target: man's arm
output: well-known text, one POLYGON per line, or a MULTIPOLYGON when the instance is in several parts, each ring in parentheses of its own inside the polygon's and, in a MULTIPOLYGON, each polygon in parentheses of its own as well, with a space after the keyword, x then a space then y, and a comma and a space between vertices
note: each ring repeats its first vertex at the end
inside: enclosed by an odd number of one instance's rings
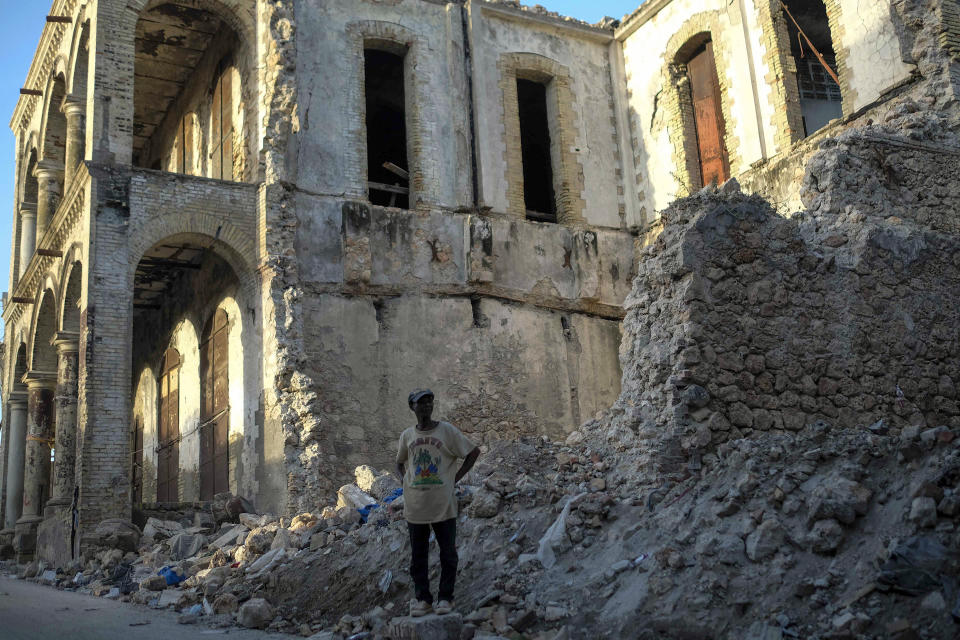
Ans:
POLYGON ((475 447, 466 457, 463 464, 456 474, 455 479, 455 483, 460 481, 473 467, 477 460, 481 452, 479 447, 475 447))
POLYGON ((404 463, 397 463, 396 467, 399 477, 402 483, 405 473, 405 467, 404 463))

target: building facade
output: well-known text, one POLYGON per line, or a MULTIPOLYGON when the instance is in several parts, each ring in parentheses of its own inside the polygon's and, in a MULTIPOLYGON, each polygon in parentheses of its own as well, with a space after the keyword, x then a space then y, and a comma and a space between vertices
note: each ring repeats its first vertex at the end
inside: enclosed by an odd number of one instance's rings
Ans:
MULTIPOLYGON (((650 0, 625 20, 590 25, 511 2, 408 0, 55 0, 11 124, 17 138, 17 179, 10 285, 4 303, 2 541, 13 545, 18 557, 70 558, 97 524, 150 502, 205 502, 226 491, 244 495, 266 512, 316 509, 358 463, 390 464, 397 435, 411 420, 404 398, 414 386, 435 389, 441 414, 480 439, 529 435, 561 437, 612 404, 620 391, 619 326, 635 270, 636 252, 667 202, 733 176, 791 205, 798 201, 800 161, 783 167, 783 159, 802 155, 807 141, 866 113, 918 80, 898 1, 863 10, 857 0, 650 0)), ((936 2, 947 24, 952 1, 936 2)))

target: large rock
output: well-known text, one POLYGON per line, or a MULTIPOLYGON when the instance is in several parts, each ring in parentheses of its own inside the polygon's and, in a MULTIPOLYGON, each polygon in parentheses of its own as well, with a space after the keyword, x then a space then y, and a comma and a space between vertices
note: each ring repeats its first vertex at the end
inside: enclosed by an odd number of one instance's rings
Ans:
POLYGON ((483 488, 476 492, 468 509, 469 515, 478 518, 490 518, 495 516, 499 513, 501 499, 499 494, 486 488, 483 488))
POLYGON ((395 476, 391 473, 386 471, 378 471, 367 465, 362 465, 355 468, 355 474, 356 486, 377 500, 382 500, 389 495, 396 489, 401 486, 395 476))
POLYGON ((136 551, 142 533, 132 522, 121 519, 108 519, 103 521, 95 528, 92 540, 96 546, 110 547, 126 551, 136 551))
POLYGON ((237 524, 227 529, 221 529, 221 535, 214 540, 210 545, 219 549, 236 544, 239 536, 248 531, 247 527, 241 524, 237 524))
POLYGON ((206 545, 206 539, 204 535, 187 533, 183 532, 175 535, 168 542, 170 549, 171 558, 175 560, 180 560, 193 557, 200 553, 206 545))
POLYGON ((338 491, 338 497, 337 508, 348 507, 354 509, 360 509, 366 506, 377 503, 377 500, 352 483, 341 487, 338 491))
POLYGON ((239 607, 239 604, 236 596, 230 593, 224 593, 216 597, 212 606, 214 614, 231 614, 237 611, 239 607))
POLYGON ((463 624, 462 617, 458 614, 441 615, 430 615, 416 618, 407 616, 395 618, 390 621, 386 635, 393 640, 459 640, 463 624))
POLYGON ((261 629, 267 627, 274 618, 275 611, 272 605, 263 598, 254 598, 249 600, 239 608, 237 622, 244 627, 261 629))
POLYGON ((183 527, 179 522, 173 521, 164 521, 153 517, 149 517, 143 531, 143 537, 152 541, 160 541, 171 537, 182 531, 183 527))
POLYGON ((858 483, 844 478, 830 478, 825 480, 812 491, 807 499, 808 513, 808 523, 813 523, 820 520, 832 519, 848 525, 853 523, 857 516, 862 516, 867 512, 872 494, 871 490, 858 483))
POLYGON ((746 543, 746 553, 749 559, 755 562, 760 562, 774 555, 783 544, 784 536, 782 528, 777 520, 771 518, 763 521, 748 537, 746 543))

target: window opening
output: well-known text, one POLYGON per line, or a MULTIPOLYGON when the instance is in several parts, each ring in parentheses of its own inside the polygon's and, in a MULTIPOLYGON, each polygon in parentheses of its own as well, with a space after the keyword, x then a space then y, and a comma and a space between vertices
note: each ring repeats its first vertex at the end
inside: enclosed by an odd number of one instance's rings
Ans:
POLYGON ((214 91, 211 109, 211 161, 213 178, 224 180, 234 180, 233 164, 233 123, 232 112, 233 82, 232 65, 223 59, 218 65, 217 74, 217 81, 214 91))
POLYGON ((179 382, 180 354, 174 349, 170 349, 165 353, 161 368, 159 403, 159 427, 157 493, 157 502, 178 502, 179 458, 179 382))
POLYGON ((404 79, 404 57, 376 49, 365 49, 365 69, 366 114, 369 198, 372 205, 409 208, 409 173, 407 152, 406 109, 404 79))
POLYGON ((557 213, 553 179, 553 170, 551 158, 551 139, 548 119, 546 85, 541 83, 517 78, 517 88, 524 187, 524 198, 527 218, 547 222, 557 222, 557 213))
POLYGON ((836 59, 825 4, 820 0, 786 0, 781 2, 783 17, 787 24, 792 56, 796 62, 798 87, 805 134, 810 135, 823 127, 832 120, 842 117, 842 99, 841 90, 836 80, 836 59))
POLYGON ((711 183, 721 184, 729 178, 729 161, 725 143, 725 126, 721 105, 721 95, 713 50, 712 41, 708 41, 695 52, 687 64, 687 73, 689 80, 701 176, 701 187, 711 183))
POLYGON ((229 443, 228 326, 227 313, 219 308, 205 326, 200 348, 201 366, 201 416, 200 439, 200 500, 212 500, 215 495, 229 490, 229 443))

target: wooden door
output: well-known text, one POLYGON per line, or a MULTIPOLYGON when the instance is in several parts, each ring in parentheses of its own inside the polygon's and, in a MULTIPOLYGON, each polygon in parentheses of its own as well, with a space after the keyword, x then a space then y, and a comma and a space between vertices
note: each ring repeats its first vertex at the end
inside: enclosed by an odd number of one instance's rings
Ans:
POLYGON ((138 415, 134 420, 133 429, 131 436, 132 450, 131 473, 131 490, 132 504, 135 506, 142 504, 143 470, 143 419, 138 415))
POLYGON ((211 500, 218 493, 228 491, 229 477, 229 407, 228 362, 228 318, 225 310, 219 309, 205 326, 200 350, 201 362, 201 395, 200 464, 201 500, 211 500))
POLYGON ((689 62, 687 66, 691 89, 701 172, 701 187, 713 182, 720 184, 729 179, 729 164, 727 151, 725 147, 725 125, 722 114, 720 89, 713 51, 712 42, 708 42, 689 62))
POLYGON ((177 502, 179 498, 178 491, 179 467, 179 380, 180 358, 179 353, 174 349, 169 349, 165 354, 161 367, 158 440, 157 502, 177 502))

